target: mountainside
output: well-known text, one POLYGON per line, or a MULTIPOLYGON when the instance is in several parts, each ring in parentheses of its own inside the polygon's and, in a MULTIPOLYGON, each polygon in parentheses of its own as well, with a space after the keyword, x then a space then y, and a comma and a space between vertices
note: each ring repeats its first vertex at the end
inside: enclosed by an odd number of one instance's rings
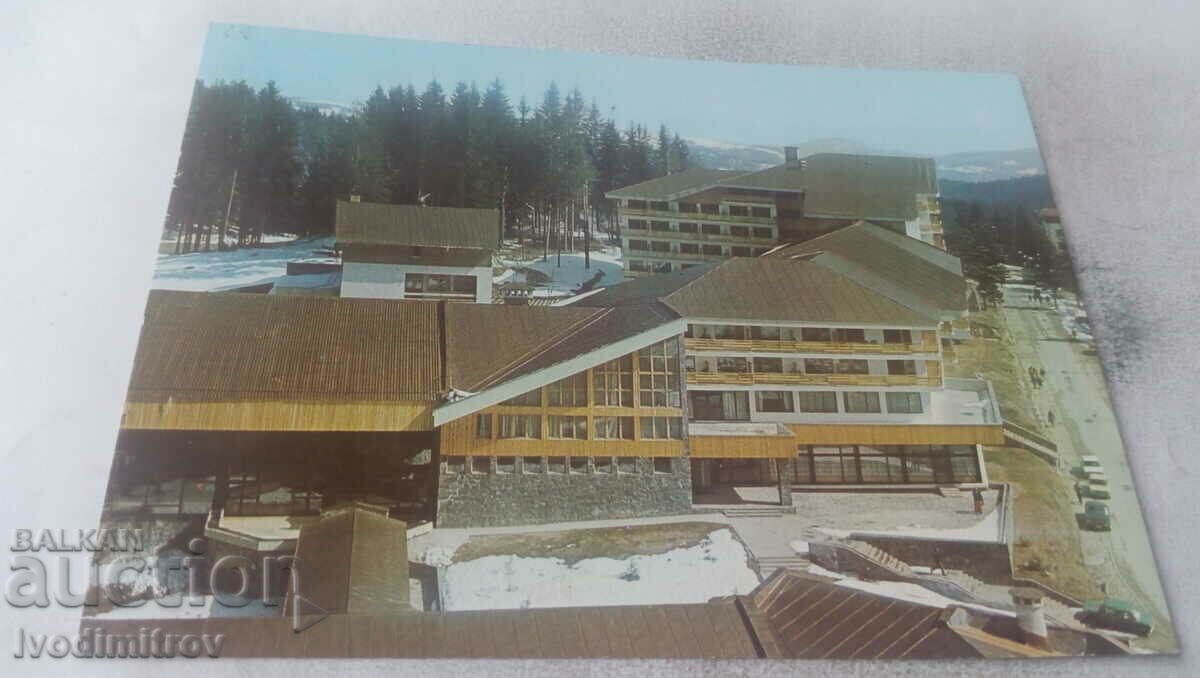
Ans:
MULTIPOLYGON (((1045 176, 1045 168, 1038 150, 1032 148, 1009 151, 989 151, 956 153, 934 157, 940 179, 963 182, 990 182, 1022 177, 1045 176)), ((707 139, 689 138, 687 142, 691 156, 699 165, 712 169, 751 171, 763 169, 783 162, 783 146, 747 145, 707 139)), ((878 155, 905 155, 898 152, 872 147, 850 139, 830 138, 809 141, 797 144, 800 157, 818 153, 856 153, 878 155)))

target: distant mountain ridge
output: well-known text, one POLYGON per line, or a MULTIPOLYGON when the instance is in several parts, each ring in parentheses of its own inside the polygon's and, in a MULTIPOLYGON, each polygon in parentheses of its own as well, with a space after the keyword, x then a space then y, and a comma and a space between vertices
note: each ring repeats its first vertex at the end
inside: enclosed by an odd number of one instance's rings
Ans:
MULTIPOLYGON (((940 179, 975 183, 1045 175, 1045 167, 1040 154, 1036 148, 1005 151, 962 152, 934 157, 940 179)), ((783 146, 747 145, 707 139, 687 138, 689 151, 698 164, 708 168, 753 171, 780 164, 783 160, 783 146)), ((879 155, 906 155, 906 153, 871 147, 855 140, 840 138, 816 139, 796 144, 800 157, 817 153, 855 153, 879 155)))

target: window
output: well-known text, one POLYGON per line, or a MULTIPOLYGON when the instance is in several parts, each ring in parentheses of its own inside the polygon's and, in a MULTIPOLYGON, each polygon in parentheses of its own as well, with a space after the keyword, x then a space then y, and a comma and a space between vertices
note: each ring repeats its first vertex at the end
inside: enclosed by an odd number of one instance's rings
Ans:
POLYGON ((769 239, 773 237, 772 229, 768 228, 760 227, 756 227, 752 229, 752 233, 753 237, 763 239, 769 239))
POLYGON ((595 457, 593 460, 595 473, 611 474, 614 470, 613 457, 595 457))
POLYGON ((471 472, 477 474, 486 474, 490 472, 491 468, 491 457, 485 456, 475 456, 470 457, 471 463, 471 472))
POLYGON ((647 251, 650 249, 648 241, 632 239, 628 241, 629 250, 638 251, 647 251))
POLYGON ((731 256, 736 257, 752 257, 752 252, 751 248, 747 247, 739 246, 735 246, 731 248, 731 256))
POLYGON ((651 245, 651 250, 655 252, 670 252, 671 250, 669 241, 653 241, 649 244, 651 245))
POLYGON ((832 331, 828 328, 806 328, 801 328, 801 335, 802 341, 811 342, 827 342, 832 341, 832 331))
POLYGON ((761 412, 789 413, 794 411, 792 392, 782 391, 755 391, 757 410, 761 412))
POLYGON ((749 216, 750 211, 749 207, 741 205, 730 205, 728 208, 728 213, 732 216, 749 216))
POLYGON ((835 360, 824 358, 806 358, 804 361, 804 370, 806 374, 833 374, 835 371, 835 360))
POLYGON ((571 456, 569 459, 569 473, 574 474, 585 474, 588 470, 588 457, 581 457, 571 456))
POLYGON ((913 392, 888 392, 886 396, 887 408, 889 412, 894 413, 919 414, 923 412, 921 393, 913 392))
POLYGON ((724 373, 745 373, 749 372, 749 359, 740 357, 717 357, 717 371, 724 373))
POLYGON ((783 373, 783 358, 774 358, 756 357, 753 359, 754 371, 758 373, 783 373))
POLYGON ((653 469, 655 473, 667 474, 672 472, 672 459, 669 457, 655 457, 653 460, 653 469))
POLYGON ((599 440, 634 440, 634 430, 633 417, 619 417, 599 416, 594 418, 594 439, 599 440))
POLYGON ((670 417, 641 417, 641 440, 682 440, 682 422, 680 418, 670 417))
POLYGON ((912 333, 908 330, 883 330, 883 343, 908 344, 912 344, 912 333))
POLYGON ((647 221, 640 219, 628 219, 628 228, 631 230, 647 230, 647 221))
MULTIPOLYGON (((320 512, 324 495, 317 491, 307 471, 303 469, 274 469, 266 467, 232 473, 229 478, 225 507, 226 514, 238 516, 284 515, 320 512)), ((187 485, 180 479, 157 482, 147 489, 145 504, 152 513, 160 513, 162 507, 170 506, 169 513, 180 513, 181 494, 187 485)))
POLYGON ((720 212, 719 205, 715 203, 701 203, 700 208, 701 212, 705 214, 719 214, 720 212))
POLYGON ((728 340, 740 340, 745 339, 745 327, 736 325, 719 325, 712 328, 713 338, 728 340))
POLYGON ((527 474, 539 474, 543 472, 543 458, 539 456, 527 456, 522 458, 523 472, 527 474))
POLYGON ((750 228, 745 226, 730 226, 730 235, 737 237, 744 238, 748 238, 750 235, 750 228))
POLYGON ((698 210, 697 204, 693 203, 680 202, 678 205, 678 212, 689 213, 696 213, 698 210))
POLYGON ((806 413, 838 413, 836 396, 836 392, 830 391, 800 391, 797 396, 800 411, 806 413))
POLYGON ((837 359, 835 367, 835 372, 839 374, 869 374, 869 364, 867 360, 861 359, 837 359))
POLYGON ((670 262, 651 262, 651 270, 656 273, 668 273, 672 271, 672 266, 670 262))
POLYGON ((628 265, 630 271, 645 272, 649 270, 647 262, 643 260, 629 260, 628 265))
POLYGON ((834 330, 833 340, 837 342, 849 343, 850 342, 865 343, 865 331, 862 329, 854 329, 840 328, 834 330))
POLYGON ((668 202, 664 201, 652 201, 650 204, 650 209, 661 211, 669 211, 669 206, 668 202))
POLYGON ((917 370, 916 361, 910 360, 887 360, 888 375, 917 375, 917 370))
POLYGON ((460 474, 464 472, 466 459, 463 457, 447 457, 446 462, 446 472, 450 474, 460 474))
POLYGON ((467 275, 458 275, 405 273, 405 296, 419 298, 425 297, 440 298, 474 298, 476 291, 476 277, 467 275))
POLYGON ((627 205, 628 208, 637 209, 645 209, 647 206, 647 201, 641 200, 629 199, 627 205))
POLYGON ((548 419, 548 439, 564 439, 587 440, 587 416, 564 416, 550 415, 548 419))
POLYGON ((679 243, 679 252, 682 254, 700 254, 700 248, 699 244, 693 243, 679 243))
POLYGON ((502 406, 517 406, 540 407, 542 404, 541 393, 541 389, 539 388, 509 399, 501 403, 502 406))
POLYGON ((706 223, 701 225, 701 231, 703 234, 716 235, 721 235, 721 226, 718 224, 714 224, 706 223))
POLYGON ((721 392, 705 391, 689 391, 690 413, 692 420, 705 421, 744 421, 749 420, 749 397, 747 392, 741 391, 725 391, 721 392))
POLYGON ((752 326, 750 329, 750 336, 753 339, 768 340, 781 340, 781 328, 777 326, 752 326))
POLYGON ((566 457, 558 456, 551 457, 547 457, 547 472, 553 474, 562 474, 566 473, 566 457))
POLYGON ((679 232, 684 233, 689 233, 694 234, 698 232, 699 228, 698 224, 694 222, 680 222, 678 225, 679 232))
POLYGON ((639 407, 679 407, 681 403, 679 377, 678 342, 674 339, 668 339, 638 351, 639 367, 639 407))
MULTIPOLYGON (((771 209, 768 207, 751 207, 751 216, 762 218, 769 218, 771 215, 771 209)), ((770 237, 769 235, 761 237, 770 237)), ((769 233, 769 229, 765 229, 769 233)))
POLYGON ((713 256, 721 256, 723 252, 721 245, 709 244, 703 244, 701 247, 701 254, 713 256))
POLYGON ((637 457, 617 457, 617 469, 619 474, 632 474, 637 472, 637 457))
POLYGON ((587 373, 583 372, 563 379, 547 386, 547 393, 548 407, 587 407, 587 373))
POLYGON ((666 232, 671 230, 669 222, 665 221, 656 221, 650 221, 650 227, 652 231, 666 232))
POLYGON ((844 397, 845 411, 849 413, 881 413, 879 392, 844 392, 844 397))
POLYGON ((513 456, 498 456, 496 459, 496 472, 499 474, 511 474, 515 472, 516 468, 516 458, 513 456))
POLYGON ((499 415, 500 423, 499 438, 504 439, 541 439, 541 417, 537 415, 499 415))
POLYGON ((632 356, 627 355, 603 364, 593 369, 593 392, 595 405, 601 407, 633 407, 633 371, 632 356))
POLYGON ((493 431, 492 424, 492 414, 478 414, 476 418, 476 437, 479 439, 491 439, 493 431))

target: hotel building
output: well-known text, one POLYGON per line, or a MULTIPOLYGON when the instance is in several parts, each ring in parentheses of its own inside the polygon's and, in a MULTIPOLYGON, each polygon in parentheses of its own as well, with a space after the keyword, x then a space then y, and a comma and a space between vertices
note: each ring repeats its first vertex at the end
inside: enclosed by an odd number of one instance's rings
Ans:
POLYGON ((616 201, 627 278, 681 270, 707 261, 756 256, 781 243, 801 242, 863 219, 944 249, 935 165, 927 158, 824 153, 798 158, 794 147, 785 149, 785 164, 754 172, 693 169, 610 191, 605 196, 616 201))

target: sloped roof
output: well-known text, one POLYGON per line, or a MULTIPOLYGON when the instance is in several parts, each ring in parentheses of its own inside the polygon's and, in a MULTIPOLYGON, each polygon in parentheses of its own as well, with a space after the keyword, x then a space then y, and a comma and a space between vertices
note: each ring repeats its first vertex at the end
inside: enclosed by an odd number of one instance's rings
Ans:
POLYGON ((617 309, 575 306, 558 307, 467 304, 451 304, 446 307, 448 381, 451 388, 466 391, 478 391, 508 380, 554 365, 677 319, 669 310, 653 306, 642 306, 617 309))
POLYGON ((643 303, 656 298, 682 317, 740 320, 857 324, 899 327, 933 327, 937 321, 862 285, 851 278, 804 260, 761 258, 734 258, 667 274, 637 279, 607 288, 603 291, 580 300, 575 306, 623 306, 643 303))
POLYGON ((724 179, 742 174, 740 171, 712 170, 701 168, 694 168, 613 190, 606 193, 607 198, 628 198, 665 201, 711 186, 724 179))
POLYGON ((338 201, 336 212, 336 242, 338 247, 355 246, 387 247, 406 246, 419 246, 476 249, 496 249, 499 245, 499 211, 495 209, 432 207, 363 202, 338 201))
POLYGON ((255 398, 278 400, 341 398, 351 400, 438 400, 442 392, 441 328, 437 302, 355 299, 153 290, 149 296, 129 389, 130 400, 170 397, 175 399, 220 400, 255 398))
POLYGON ((853 224, 804 242, 777 248, 765 254, 763 258, 791 260, 807 259, 818 265, 837 271, 903 303, 913 303, 951 313, 966 311, 966 284, 961 272, 961 263, 958 258, 929 244, 865 221, 853 224))

